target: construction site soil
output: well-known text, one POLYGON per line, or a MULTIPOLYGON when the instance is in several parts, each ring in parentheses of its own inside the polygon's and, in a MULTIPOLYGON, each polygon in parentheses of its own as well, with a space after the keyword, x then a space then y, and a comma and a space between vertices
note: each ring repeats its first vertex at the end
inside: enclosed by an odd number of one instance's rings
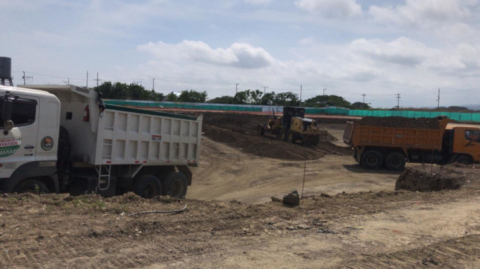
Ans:
POLYGON ((439 121, 434 118, 416 118, 390 117, 364 117, 358 121, 361 125, 369 126, 384 127, 411 128, 422 129, 439 129, 439 121))
POLYGON ((424 166, 416 166, 414 167, 407 167, 397 180, 395 189, 398 190, 423 191, 430 191, 451 190, 458 189, 466 183, 465 172, 458 169, 453 169, 452 166, 442 166, 434 170, 424 166))
POLYGON ((147 200, 131 194, 106 199, 96 195, 79 196, 22 194, 18 195, 0 194, 0 268, 420 268, 476 268, 480 262, 479 170, 468 167, 452 167, 448 170, 464 174, 469 183, 458 190, 434 192, 418 192, 404 191, 349 193, 304 197, 299 207, 292 208, 283 206, 281 202, 271 202, 259 205, 252 205, 235 202, 216 202, 162 198, 147 200), (156 214, 128 216, 135 212, 159 210, 163 211, 179 209, 188 206, 184 212, 176 214, 156 214))
MULTIPOLYGON (((264 157, 287 160, 313 160, 318 159, 327 154, 342 155, 351 155, 351 150, 345 147, 340 147, 330 142, 337 140, 334 136, 330 135, 316 146, 306 146, 299 144, 288 143, 280 140, 276 137, 268 134, 261 136, 256 133, 256 129, 258 125, 267 124, 268 116, 245 114, 231 114, 205 113, 204 119, 203 129, 205 136, 217 142, 223 143, 235 148, 239 149, 243 152, 253 154, 257 156, 264 157)), ((323 126, 328 130, 328 125, 323 126)))

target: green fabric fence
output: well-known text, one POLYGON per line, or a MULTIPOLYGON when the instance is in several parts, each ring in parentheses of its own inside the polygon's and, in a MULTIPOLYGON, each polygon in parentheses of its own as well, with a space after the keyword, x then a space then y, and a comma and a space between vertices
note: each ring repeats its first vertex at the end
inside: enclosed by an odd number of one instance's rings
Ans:
POLYGON ((349 116, 370 117, 389 117, 394 116, 410 118, 434 118, 440 116, 445 116, 453 120, 459 121, 476 122, 480 122, 480 113, 471 113, 449 112, 442 112, 434 111, 436 112, 426 111, 402 111, 394 110, 396 111, 376 110, 349 110, 348 113, 349 116))

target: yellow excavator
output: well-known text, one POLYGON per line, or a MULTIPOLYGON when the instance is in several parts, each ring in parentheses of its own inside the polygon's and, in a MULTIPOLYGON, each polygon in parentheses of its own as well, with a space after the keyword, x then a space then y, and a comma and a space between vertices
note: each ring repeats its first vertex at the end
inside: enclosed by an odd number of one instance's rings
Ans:
POLYGON ((273 117, 268 120, 267 124, 257 126, 257 133, 264 136, 266 132, 272 133, 282 140, 294 143, 299 140, 304 144, 310 144, 316 146, 321 139, 326 139, 328 135, 327 130, 321 130, 318 126, 315 120, 311 119, 305 118, 305 108, 287 107, 283 107, 283 116, 278 118, 273 113, 273 117))

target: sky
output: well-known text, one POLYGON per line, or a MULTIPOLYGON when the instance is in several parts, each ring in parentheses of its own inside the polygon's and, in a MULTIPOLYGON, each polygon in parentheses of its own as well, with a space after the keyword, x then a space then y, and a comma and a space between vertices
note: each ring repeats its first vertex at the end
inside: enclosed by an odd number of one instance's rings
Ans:
POLYGON ((11 57, 14 83, 23 84, 22 75, 26 71, 27 84, 70 84, 86 86, 87 70, 89 74, 88 86, 95 86, 97 73, 101 81, 118 81, 128 83, 139 83, 151 90, 155 78, 155 91, 165 93, 190 89, 208 92, 209 98, 234 94, 238 83, 238 90, 257 89, 278 92, 292 91, 299 94, 302 86, 302 99, 307 99, 324 93, 340 95, 352 102, 364 101, 375 107, 391 108, 397 105, 396 94, 400 94, 401 107, 436 107, 438 91, 441 88, 441 106, 479 104, 480 89, 480 0, 224 0, 220 1, 178 0, 0 0, 0 16, 3 28, 0 37, 0 56, 11 57))

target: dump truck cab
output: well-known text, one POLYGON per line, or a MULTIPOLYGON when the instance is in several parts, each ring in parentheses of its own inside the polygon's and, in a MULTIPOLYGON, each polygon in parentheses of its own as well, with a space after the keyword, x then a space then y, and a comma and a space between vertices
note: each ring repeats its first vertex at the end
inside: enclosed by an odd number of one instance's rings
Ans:
POLYGON ((55 95, 42 91, 0 86, 0 115, 2 119, 0 139, 0 191, 7 192, 15 191, 15 187, 24 179, 33 177, 49 186, 53 191, 58 190, 58 181, 56 177, 56 166, 60 116, 60 101, 55 95))
POLYGON ((449 149, 458 162, 459 159, 467 163, 480 162, 480 125, 461 124, 453 123, 449 123, 447 126, 446 131, 450 134, 448 140, 452 141, 449 143, 450 149, 449 149))

